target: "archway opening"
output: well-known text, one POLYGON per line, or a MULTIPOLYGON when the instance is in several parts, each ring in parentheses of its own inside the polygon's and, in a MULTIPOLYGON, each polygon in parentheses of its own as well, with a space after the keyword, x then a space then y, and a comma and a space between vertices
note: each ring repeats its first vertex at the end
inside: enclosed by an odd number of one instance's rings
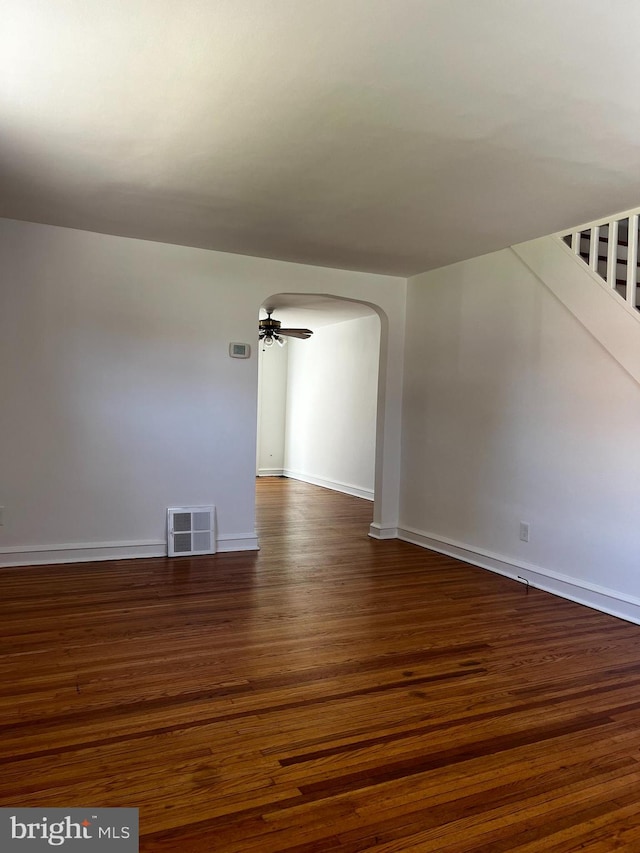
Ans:
POLYGON ((308 340, 287 339, 286 346, 259 347, 257 455, 256 473, 259 477, 272 476, 290 477, 374 501, 381 457, 378 444, 383 429, 384 406, 384 371, 381 367, 381 353, 386 350, 386 327, 381 310, 372 304, 326 294, 302 294, 280 293, 266 299, 259 310, 262 319, 269 308, 284 327, 300 327, 312 329, 315 334, 308 340))

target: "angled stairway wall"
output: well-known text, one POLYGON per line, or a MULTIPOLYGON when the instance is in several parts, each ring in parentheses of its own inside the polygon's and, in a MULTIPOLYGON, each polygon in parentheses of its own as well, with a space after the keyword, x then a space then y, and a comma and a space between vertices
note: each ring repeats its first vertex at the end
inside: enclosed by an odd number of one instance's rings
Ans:
POLYGON ((591 270, 561 241, 553 237, 546 237, 512 247, 513 251, 543 285, 547 287, 594 337, 636 381, 640 383, 640 314, 627 306, 606 284, 599 275, 591 270))
POLYGON ((433 548, 632 621, 640 622, 640 460, 635 452, 640 414, 640 322, 614 295, 606 291, 557 238, 546 238, 414 277, 409 281, 403 420, 403 480, 399 534, 405 540, 433 548), (520 522, 529 523, 529 542, 520 540, 520 522))

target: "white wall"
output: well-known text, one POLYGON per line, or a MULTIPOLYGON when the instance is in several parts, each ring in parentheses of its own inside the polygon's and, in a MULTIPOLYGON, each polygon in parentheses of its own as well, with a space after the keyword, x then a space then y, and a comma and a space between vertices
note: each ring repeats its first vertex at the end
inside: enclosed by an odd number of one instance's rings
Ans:
POLYGON ((311 339, 304 341, 292 339, 290 343, 286 424, 285 468, 287 475, 370 499, 374 497, 374 481, 380 321, 377 315, 372 315, 318 328, 311 339))
POLYGON ((401 536, 515 576, 520 575, 537 585, 640 621, 640 527, 638 523, 640 458, 636 451, 640 409, 640 387, 509 249, 415 277, 409 281, 403 421, 403 483, 401 499, 401 536), (530 523, 530 543, 519 540, 519 521, 530 523))
POLYGON ((262 476, 282 476, 285 464, 285 443, 287 388, 288 356, 289 348, 286 344, 283 348, 277 345, 265 348, 261 344, 258 349, 258 422, 257 457, 257 475, 262 476))
POLYGON ((312 267, 7 220, 0 220, 0 505, 5 506, 5 523, 0 529, 0 564, 163 553, 166 506, 212 502, 217 506, 219 548, 233 549, 256 546, 254 524, 257 396, 257 311, 269 294, 282 291, 339 295, 380 305, 385 320, 384 373, 380 391, 384 398, 377 475, 383 485, 375 516, 380 526, 396 524, 399 481, 399 397, 401 384, 406 282, 392 277, 312 267), (229 341, 247 341, 254 346, 251 360, 229 359, 229 341))

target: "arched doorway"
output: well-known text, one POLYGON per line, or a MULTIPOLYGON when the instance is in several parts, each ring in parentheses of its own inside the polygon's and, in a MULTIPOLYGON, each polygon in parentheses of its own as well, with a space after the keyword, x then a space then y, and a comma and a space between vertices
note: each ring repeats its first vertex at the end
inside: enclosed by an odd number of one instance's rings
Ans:
POLYGON ((284 326, 301 326, 314 330, 314 336, 306 342, 290 339, 285 348, 273 347, 259 351, 257 476, 285 475, 373 501, 380 476, 381 455, 378 439, 383 430, 384 408, 384 374, 380 357, 386 343, 386 327, 383 312, 370 303, 324 294, 280 293, 263 300, 260 317, 266 316, 265 309, 271 308, 284 326))

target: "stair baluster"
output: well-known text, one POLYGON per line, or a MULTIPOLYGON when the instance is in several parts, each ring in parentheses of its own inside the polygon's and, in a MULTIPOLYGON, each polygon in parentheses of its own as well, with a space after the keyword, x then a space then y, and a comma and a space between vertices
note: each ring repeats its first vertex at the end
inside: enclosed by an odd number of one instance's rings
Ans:
POLYGON ((603 220, 594 224, 557 235, 572 251, 579 259, 606 281, 610 288, 633 309, 640 311, 640 301, 638 292, 640 288, 638 271, 639 267, 639 210, 635 212, 609 220, 603 220))

